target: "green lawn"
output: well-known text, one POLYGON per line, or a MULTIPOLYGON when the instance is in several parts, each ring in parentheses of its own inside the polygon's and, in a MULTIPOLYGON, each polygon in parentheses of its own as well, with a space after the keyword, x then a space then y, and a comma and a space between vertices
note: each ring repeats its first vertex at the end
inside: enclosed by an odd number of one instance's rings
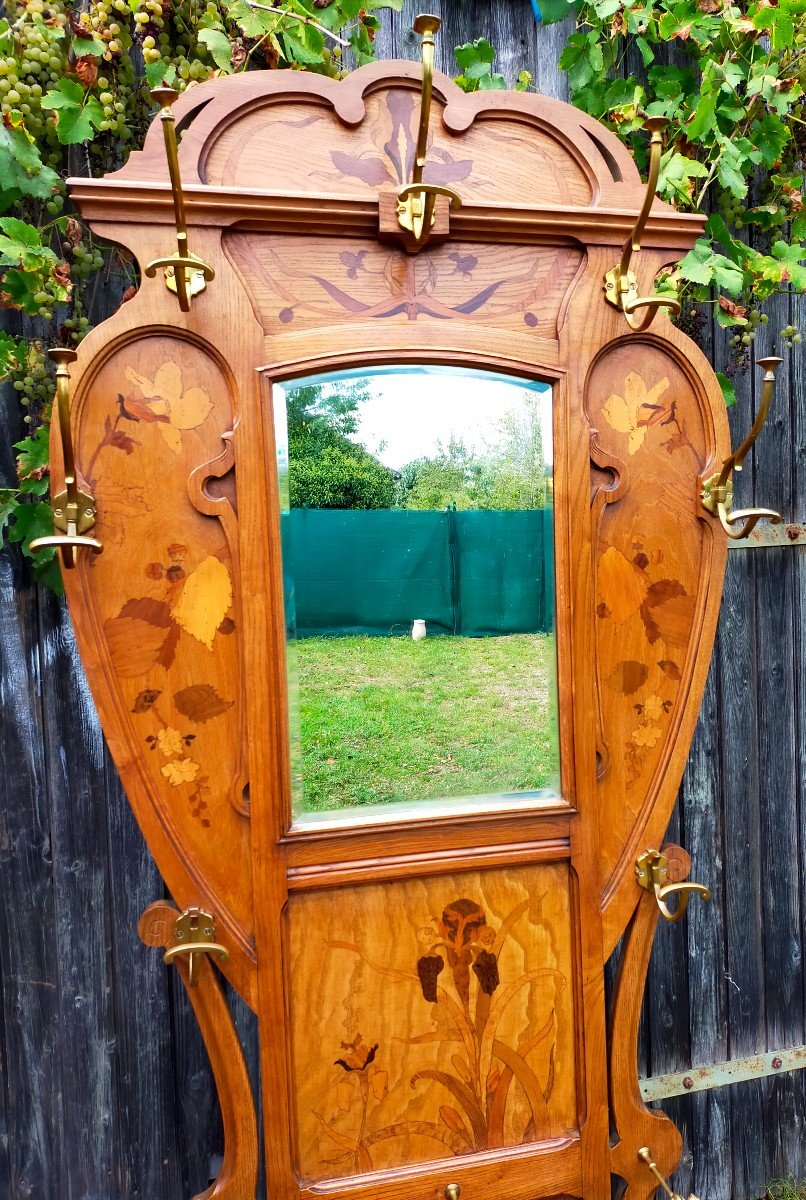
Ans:
POLYGON ((381 803, 467 796, 555 787, 557 772, 556 725, 551 694, 554 669, 554 642, 548 635, 515 635, 489 638, 431 637, 415 642, 409 638, 359 637, 311 638, 301 640, 292 652, 299 683, 299 741, 292 757, 298 809, 307 812, 381 803))

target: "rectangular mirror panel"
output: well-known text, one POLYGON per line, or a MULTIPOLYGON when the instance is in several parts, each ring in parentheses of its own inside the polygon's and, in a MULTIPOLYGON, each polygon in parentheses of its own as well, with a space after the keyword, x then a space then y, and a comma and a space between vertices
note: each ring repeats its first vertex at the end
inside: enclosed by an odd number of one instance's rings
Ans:
POLYGON ((353 821, 440 811, 506 808, 555 800, 558 791, 559 757, 555 696, 551 390, 547 385, 474 371, 403 367, 297 380, 274 389, 285 589, 294 819, 302 825, 328 820, 353 821))

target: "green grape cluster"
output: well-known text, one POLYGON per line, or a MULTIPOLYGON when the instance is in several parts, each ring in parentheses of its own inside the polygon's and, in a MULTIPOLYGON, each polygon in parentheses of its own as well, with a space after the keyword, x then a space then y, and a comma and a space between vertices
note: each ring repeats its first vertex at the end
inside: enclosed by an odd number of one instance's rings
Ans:
POLYGON ((785 346, 790 349, 797 345, 801 344, 802 338, 796 325, 790 324, 780 331, 780 336, 785 346))
POLYGON ((740 331, 735 332, 729 340, 729 345, 733 348, 744 347, 748 349, 756 338, 759 326, 767 324, 769 319, 767 314, 761 312, 756 308, 751 308, 746 314, 747 325, 742 327, 740 331))
POLYGON ((28 426, 35 420, 31 413, 41 414, 52 401, 54 387, 48 358, 43 343, 37 339, 29 342, 27 354, 24 359, 14 370, 11 375, 12 386, 18 394, 21 406, 26 410, 23 420, 28 426))
POLYGON ((8 5, 8 16, 14 27, 14 54, 0 58, 0 109, 5 116, 15 112, 23 116, 27 130, 40 144, 43 160, 49 165, 58 167, 62 158, 62 150, 56 134, 53 121, 41 106, 42 96, 63 77, 65 72, 64 38, 55 36, 64 31, 67 19, 64 4, 59 0, 47 4, 42 0, 19 2, 8 5))

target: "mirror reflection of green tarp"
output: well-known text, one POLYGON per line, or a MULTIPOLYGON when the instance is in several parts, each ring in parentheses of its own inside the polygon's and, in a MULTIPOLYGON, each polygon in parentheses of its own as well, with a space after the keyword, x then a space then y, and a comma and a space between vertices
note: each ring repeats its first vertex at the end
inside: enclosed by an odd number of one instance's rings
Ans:
POLYGON ((330 510, 296 509, 282 516, 289 628, 299 637, 362 634, 385 636, 409 634, 413 619, 425 619, 429 635, 445 633, 475 637, 551 631, 553 627, 553 510, 492 511, 330 510))

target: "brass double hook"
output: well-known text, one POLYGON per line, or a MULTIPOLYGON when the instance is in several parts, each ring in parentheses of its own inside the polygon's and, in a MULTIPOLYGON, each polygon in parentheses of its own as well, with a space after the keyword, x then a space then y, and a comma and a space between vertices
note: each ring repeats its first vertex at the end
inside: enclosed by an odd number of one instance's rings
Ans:
POLYGON ((190 309, 190 299, 205 289, 206 283, 215 277, 214 269, 189 252, 183 192, 179 165, 175 121, 171 106, 178 97, 178 92, 168 87, 152 89, 151 95, 160 105, 162 126, 173 198, 176 230, 177 252, 169 257, 155 259, 145 266, 145 275, 154 278, 158 269, 165 268, 165 286, 177 295, 181 311, 187 313, 190 309))
POLYGON ((436 196, 441 195, 449 197, 451 208, 461 208, 461 199, 455 191, 444 186, 422 182, 426 156, 432 97, 435 47, 435 36, 442 24, 439 17, 429 14, 419 14, 413 24, 413 30, 422 37, 422 83, 419 127, 411 182, 398 191, 397 213, 400 226, 413 235, 413 250, 417 253, 427 242, 434 223, 436 196))
POLYGON ((701 497, 703 506, 719 519, 728 537, 741 540, 749 535, 761 519, 766 518, 773 524, 780 524, 782 516, 774 510, 763 508, 754 508, 731 511, 733 499, 733 471, 741 471, 745 457, 755 442, 768 417, 774 393, 775 383, 775 371, 782 361, 779 357, 772 356, 757 360, 757 365, 764 371, 761 398, 755 420, 747 436, 738 448, 724 461, 720 470, 704 481, 701 497))
POLYGON ((89 549, 96 555, 102 552, 102 542, 84 535, 96 524, 96 509, 94 496, 78 488, 70 420, 70 380, 69 365, 78 357, 72 348, 54 348, 48 351, 49 357, 56 362, 56 404, 63 454, 65 489, 52 498, 54 527, 62 533, 35 539, 31 542, 30 549, 34 553, 46 548, 56 548, 60 551, 62 564, 67 570, 76 567, 78 552, 82 549, 89 549))
MULTIPOLYGON (((642 1147, 638 1152, 638 1157, 641 1162, 645 1163, 648 1168, 656 1178, 660 1187, 662 1188, 669 1200, 684 1200, 680 1195, 672 1190, 653 1159, 651 1150, 647 1147, 642 1147)), ((699 1200, 694 1194, 690 1194, 687 1200, 699 1200)))
POLYGON ((197 907, 190 907, 181 913, 175 923, 172 938, 173 944, 164 952, 163 963, 170 964, 179 956, 188 956, 188 987, 194 987, 197 982, 198 956, 204 954, 214 954, 222 964, 228 960, 229 954, 226 948, 215 941, 216 929, 214 918, 210 913, 197 907))
POLYGON ((668 921, 673 923, 681 919, 687 910, 688 904, 692 895, 698 895, 705 900, 710 900, 712 894, 706 886, 690 882, 669 883, 668 878, 669 857, 656 850, 650 848, 637 858, 635 870, 637 883, 647 891, 654 892, 658 906, 663 917, 668 921), (678 900, 677 907, 672 911, 666 902, 670 896, 676 896, 678 900))
POLYGON ((648 328, 659 309, 664 308, 674 314, 680 312, 680 302, 672 296, 657 293, 650 297, 639 297, 637 277, 631 269, 632 255, 641 250, 641 240, 655 196, 663 146, 662 132, 668 123, 665 117, 649 117, 644 123, 644 128, 650 132, 650 164, 644 202, 629 238, 625 242, 619 264, 606 273, 604 279, 605 298, 608 303, 622 311, 631 330, 640 332, 648 328), (641 309, 647 310, 639 321, 633 315, 641 309))

